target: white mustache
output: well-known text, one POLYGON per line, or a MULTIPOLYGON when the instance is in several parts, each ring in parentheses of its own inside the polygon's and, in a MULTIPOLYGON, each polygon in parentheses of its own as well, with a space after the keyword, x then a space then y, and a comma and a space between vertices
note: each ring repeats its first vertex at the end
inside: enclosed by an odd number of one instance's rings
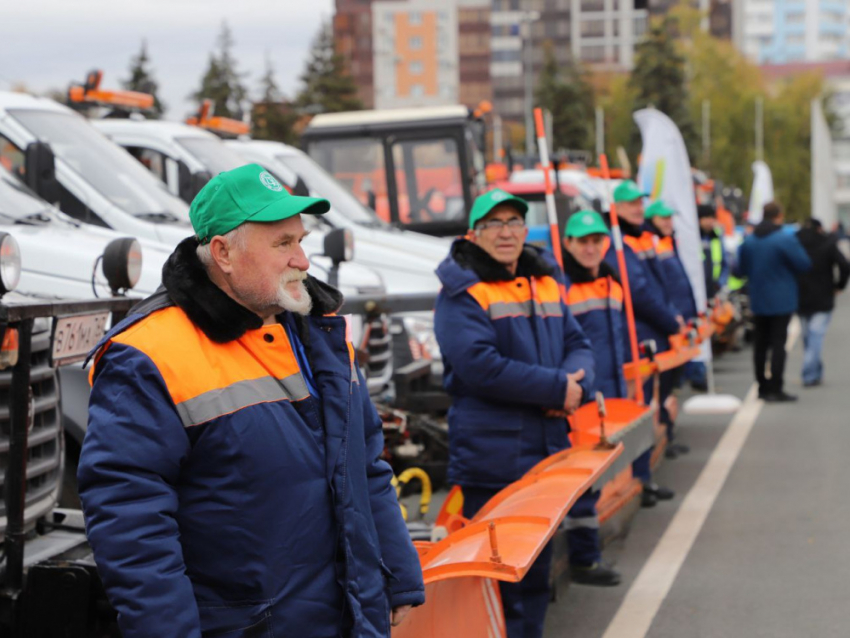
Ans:
POLYGON ((283 274, 282 279, 282 283, 286 284, 291 282, 302 281, 306 280, 307 272, 296 269, 293 269, 283 274))

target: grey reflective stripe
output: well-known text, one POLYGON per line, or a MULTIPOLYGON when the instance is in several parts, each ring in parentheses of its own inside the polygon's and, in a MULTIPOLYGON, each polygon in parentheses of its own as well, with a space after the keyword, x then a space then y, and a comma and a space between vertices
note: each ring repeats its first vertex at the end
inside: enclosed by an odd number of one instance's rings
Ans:
POLYGON ((574 518, 568 515, 564 520, 562 527, 565 530, 569 530, 585 528, 594 529, 599 529, 600 523, 598 516, 584 517, 580 517, 574 518))
POLYGON ((635 251, 636 255, 641 261, 655 256, 655 251, 651 249, 646 249, 648 250, 635 251))
POLYGON ((490 319, 498 319, 513 316, 531 316, 531 301, 526 302, 500 302, 492 303, 489 307, 488 312, 490 319))
POLYGON ((613 309, 617 311, 621 311, 623 308, 623 302, 617 299, 610 299, 610 307, 613 309))
POLYGON ((660 261, 665 261, 668 259, 672 258, 674 255, 673 251, 666 251, 668 252, 658 253, 657 252, 657 256, 660 261))
POLYGON ((570 310, 573 315, 577 315, 594 310, 605 310, 608 306, 608 298, 594 298, 585 301, 569 305, 570 310))
POLYGON ((563 316, 563 312, 561 306, 560 301, 556 302, 539 302, 535 301, 534 304, 535 311, 538 315, 545 316, 563 316))
POLYGON ((279 380, 272 377, 266 377, 238 382, 224 388, 212 390, 177 404, 176 408, 185 427, 197 425, 255 404, 285 400, 294 401, 305 398, 310 395, 306 384, 300 372, 279 380))

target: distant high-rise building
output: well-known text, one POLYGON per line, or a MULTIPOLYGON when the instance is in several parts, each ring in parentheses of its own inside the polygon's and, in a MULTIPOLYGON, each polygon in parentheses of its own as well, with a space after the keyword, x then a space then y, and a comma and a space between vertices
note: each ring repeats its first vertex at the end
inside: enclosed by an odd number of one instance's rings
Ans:
POLYGON ((345 57, 351 74, 358 88, 358 96, 366 108, 373 108, 374 104, 373 46, 371 0, 336 0, 336 10, 333 20, 334 39, 336 50, 345 57))
POLYGON ((462 103, 472 108, 483 100, 492 100, 489 66, 490 53, 489 0, 337 0, 334 27, 337 47, 350 62, 351 70, 364 104, 374 108, 392 108, 462 103))
POLYGON ((780 64, 792 62, 811 62, 847 59, 850 52, 850 0, 738 0, 734 8, 733 25, 736 43, 746 55, 759 64, 780 64))

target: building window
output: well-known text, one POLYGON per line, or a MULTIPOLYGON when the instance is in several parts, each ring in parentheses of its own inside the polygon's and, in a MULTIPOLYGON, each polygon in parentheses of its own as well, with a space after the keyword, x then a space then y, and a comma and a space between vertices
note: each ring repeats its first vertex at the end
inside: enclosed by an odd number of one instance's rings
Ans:
POLYGON ((581 57, 582 61, 595 62, 603 61, 605 58, 605 46, 594 45, 592 46, 581 46, 581 57))
POLYGON ((647 28, 647 17, 640 17, 634 19, 634 36, 637 38, 641 37, 646 34, 647 28))
POLYGON ((793 13, 787 15, 785 20, 786 24, 801 24, 805 22, 805 13, 793 13))
POLYGON ((409 49, 414 50, 420 50, 422 47, 422 38, 419 36, 414 36, 409 39, 409 49))
POLYGON ((418 26, 422 24, 422 16, 420 12, 416 11, 413 11, 408 14, 408 21, 409 25, 414 26, 418 26))
POLYGON ((582 36, 587 37, 597 37, 604 36, 605 32, 605 20, 582 20, 580 27, 582 36))
POLYGON ((419 75, 423 73, 423 65, 421 61, 411 61, 409 65, 409 73, 413 75, 419 75))
POLYGON ((600 11, 604 11, 604 0, 582 0, 580 6, 582 12, 600 11))
POLYGON ((416 98, 422 97, 424 94, 424 87, 420 84, 413 84, 410 88, 410 96, 416 98))

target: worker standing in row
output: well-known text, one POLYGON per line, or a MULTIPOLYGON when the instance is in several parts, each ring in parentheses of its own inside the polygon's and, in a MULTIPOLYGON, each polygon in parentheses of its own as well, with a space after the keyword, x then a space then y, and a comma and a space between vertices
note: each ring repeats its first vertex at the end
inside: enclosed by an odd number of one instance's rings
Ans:
MULTIPOLYGON (((673 218, 675 211, 662 200, 657 200, 646 208, 646 226, 654 235, 654 242, 657 258, 662 268, 666 280, 669 297, 678 312, 686 322, 697 317, 696 302, 691 284, 679 255, 675 234, 673 218)), ((675 435, 672 419, 668 419, 667 428, 668 448, 667 446, 668 457, 690 452, 689 447, 673 439, 675 435)), ((673 386, 678 388, 683 370, 682 366, 671 372, 673 386)))
MULTIPOLYGON (((525 221, 528 203, 497 188, 477 198, 470 213, 468 236, 454 241, 449 255, 436 270, 443 286, 435 307, 435 331, 445 363, 444 384, 453 401, 449 413, 449 482, 462 486, 464 516, 470 518, 501 489, 516 481, 541 460, 569 447, 568 428, 563 413, 570 414, 592 395, 595 366, 591 345, 561 298, 561 275, 552 254, 524 244, 528 233, 525 221)), ((550 542, 520 583, 500 583, 508 638, 539 638, 542 634, 549 598, 549 573, 553 550, 550 542)))
MULTIPOLYGON (((655 256, 653 236, 643 228, 645 219, 642 199, 647 195, 640 190, 634 181, 624 180, 614 191, 614 199, 623 236, 625 262, 629 281, 638 341, 654 340, 659 353, 669 348, 668 337, 677 333, 685 321, 668 299, 666 281, 655 256)), ((642 506, 652 507, 660 500, 671 500, 675 494, 667 488, 659 486, 652 481, 650 466, 651 449, 633 462, 633 473, 643 484, 642 506)), ((615 247, 610 243, 604 258, 621 279, 615 247)), ((666 397, 663 387, 659 405, 660 418, 666 424, 664 404, 666 397)), ((652 396, 652 380, 647 380, 643 388, 644 396, 648 398, 652 396)), ((631 362, 631 349, 626 347, 627 360, 631 362)), ((621 338, 628 344, 629 337, 627 331, 621 338)))

